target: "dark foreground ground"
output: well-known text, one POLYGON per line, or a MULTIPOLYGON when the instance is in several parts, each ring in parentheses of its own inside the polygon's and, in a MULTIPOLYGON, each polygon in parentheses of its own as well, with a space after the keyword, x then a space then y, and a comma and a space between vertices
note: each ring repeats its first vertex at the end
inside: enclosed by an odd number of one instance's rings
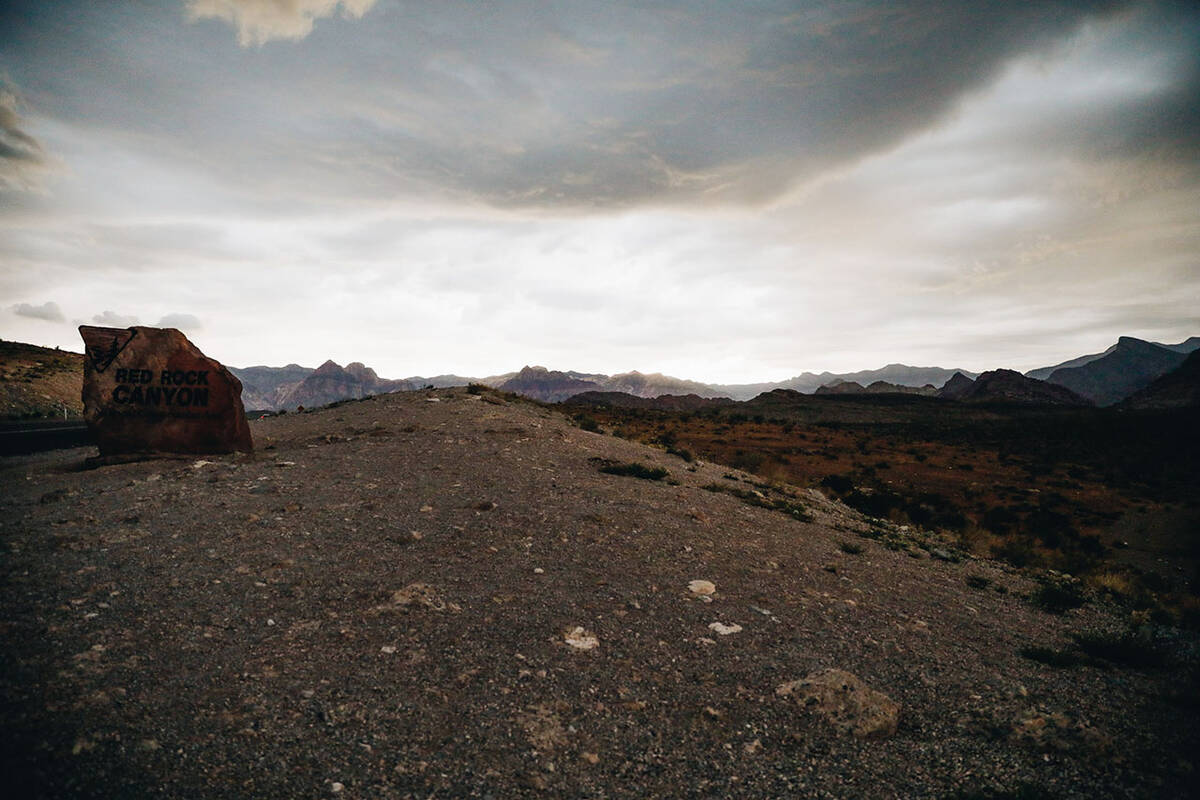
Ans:
POLYGON ((689 464, 660 450, 580 430, 545 408, 448 390, 388 396, 254 423, 255 456, 150 461, 80 471, 88 448, 0 459, 0 750, 11 797, 322 797, 1184 797, 1194 784, 1198 740, 1195 643, 1172 629, 1132 625, 1128 613, 1093 603, 1058 614, 1047 613, 1046 592, 1008 567, 950 552, 937 537, 865 519, 810 492, 781 493, 721 466, 689 464), (902 705, 899 730, 888 739, 856 739, 775 690, 830 666, 849 671, 902 705), (600 473, 598 466, 634 462, 670 471, 665 481, 600 473), (688 590, 698 578, 716 584, 709 602, 688 590))

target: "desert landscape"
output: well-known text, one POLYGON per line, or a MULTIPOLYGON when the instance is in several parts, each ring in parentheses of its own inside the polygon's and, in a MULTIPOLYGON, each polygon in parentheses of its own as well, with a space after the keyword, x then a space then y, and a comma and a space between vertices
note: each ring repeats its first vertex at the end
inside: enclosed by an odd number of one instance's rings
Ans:
POLYGON ((11 0, 0 5, 0 766, 12 797, 75 798, 757 798, 1000 800, 1171 800, 1200 794, 1200 3, 1166 0, 653 2, 565 0, 173 0, 135 3, 11 0))
MULTIPOLYGON (((5 766, 12 784, 35 796, 412 796, 1069 797, 1186 796, 1194 783, 1197 654, 1195 633, 1062 575, 977 556, 937 529, 866 515, 814 489, 586 429, 560 410, 479 386, 388 394, 254 421, 255 454, 152 460, 81 470, 87 447, 2 460, 5 641, 3 675, 5 766), (812 688, 845 672, 863 683, 831 696, 812 688)), ((813 445, 858 452, 844 435, 815 428, 813 445)))

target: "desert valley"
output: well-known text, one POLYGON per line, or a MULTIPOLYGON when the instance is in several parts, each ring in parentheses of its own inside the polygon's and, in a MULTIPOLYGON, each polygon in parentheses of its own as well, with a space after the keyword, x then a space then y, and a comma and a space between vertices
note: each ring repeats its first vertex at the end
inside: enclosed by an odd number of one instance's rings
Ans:
MULTIPOLYGON (((637 373, 611 377, 529 368, 493 379, 381 379, 363 365, 240 369, 255 443, 254 454, 142 460, 83 469, 89 446, 1 458, 5 642, 3 676, 5 765, 13 783, 38 796, 381 796, 739 796, 1031 798, 1187 796, 1193 783, 1200 652, 1197 359, 1194 338, 1174 349, 1123 339, 1107 353, 1065 368, 1073 386, 1000 370, 977 375, 892 366, 865 374, 803 377, 740 401, 702 384, 637 373), (1175 353, 1111 396, 1105 374, 1129 377, 1139 356, 1175 353)), ((80 355, 5 342, 3 391, 9 418, 78 416, 80 355)))

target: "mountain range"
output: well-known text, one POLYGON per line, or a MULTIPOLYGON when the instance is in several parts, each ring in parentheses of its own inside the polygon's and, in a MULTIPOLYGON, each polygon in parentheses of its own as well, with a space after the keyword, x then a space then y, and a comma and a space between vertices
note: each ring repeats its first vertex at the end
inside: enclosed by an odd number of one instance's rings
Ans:
POLYGON ((330 402, 396 391, 460 386, 475 382, 545 402, 559 402, 583 393, 622 394, 637 398, 682 397, 744 401, 778 389, 809 394, 920 394, 979 401, 1000 400, 1113 406, 1181 365, 1188 354, 1200 348, 1200 336, 1175 344, 1162 344, 1123 336, 1107 350, 1030 371, 1023 376, 1008 370, 993 371, 981 385, 975 380, 983 376, 967 370, 890 364, 877 369, 847 373, 805 372, 782 381, 745 384, 710 384, 653 373, 629 372, 614 375, 552 370, 539 366, 525 366, 519 371, 480 378, 452 375, 384 379, 358 361, 343 367, 329 360, 316 369, 290 364, 284 367, 257 366, 231 369, 244 383, 243 401, 247 409, 274 410, 319 406, 330 402))
POLYGON ((1200 348, 1200 337, 1192 337, 1176 345, 1171 345, 1149 342, 1131 337, 1120 337, 1117 343, 1101 354, 1080 357, 1053 367, 1031 371, 1027 376, 1037 378, 1044 374, 1047 381, 1067 388, 1100 406, 1114 405, 1181 365, 1190 353, 1200 348))

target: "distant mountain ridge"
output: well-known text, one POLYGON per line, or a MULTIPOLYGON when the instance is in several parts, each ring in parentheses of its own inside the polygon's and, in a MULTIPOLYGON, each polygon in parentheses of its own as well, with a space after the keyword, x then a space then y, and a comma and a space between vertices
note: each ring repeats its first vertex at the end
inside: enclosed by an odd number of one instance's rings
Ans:
MULTIPOLYGON (((293 364, 278 368, 259 366, 231 370, 243 381, 245 406, 249 409, 278 409, 317 405, 384 392, 456 386, 477 382, 545 402, 560 402, 581 393, 614 393, 643 398, 696 396, 746 401, 778 389, 802 393, 935 394, 945 397, 986 394, 985 386, 1001 387, 1012 396, 1041 397, 1036 402, 1071 402, 1067 396, 1016 381, 1006 369, 1002 378, 991 377, 981 388, 973 386, 980 373, 939 367, 915 367, 896 362, 877 369, 845 373, 805 372, 782 381, 741 384, 714 384, 637 371, 609 375, 527 366, 518 371, 482 378, 471 378, 452 374, 426 378, 418 376, 393 380, 380 378, 374 371, 357 361, 343 368, 331 361, 317 370, 293 364)), ((1023 377, 1056 385, 1099 405, 1112 405, 1128 397, 1181 364, 1188 354, 1200 348, 1200 337, 1191 337, 1177 344, 1160 344, 1124 336, 1104 352, 1082 356, 1052 366, 1029 371, 1023 377)))
POLYGON ((1166 346, 1130 337, 1120 337, 1115 345, 1099 357, 1079 365, 1056 368, 1046 380, 1065 387, 1101 406, 1113 405, 1132 395, 1158 378, 1180 366, 1190 352, 1200 345, 1200 340, 1195 337, 1177 345, 1166 346))

